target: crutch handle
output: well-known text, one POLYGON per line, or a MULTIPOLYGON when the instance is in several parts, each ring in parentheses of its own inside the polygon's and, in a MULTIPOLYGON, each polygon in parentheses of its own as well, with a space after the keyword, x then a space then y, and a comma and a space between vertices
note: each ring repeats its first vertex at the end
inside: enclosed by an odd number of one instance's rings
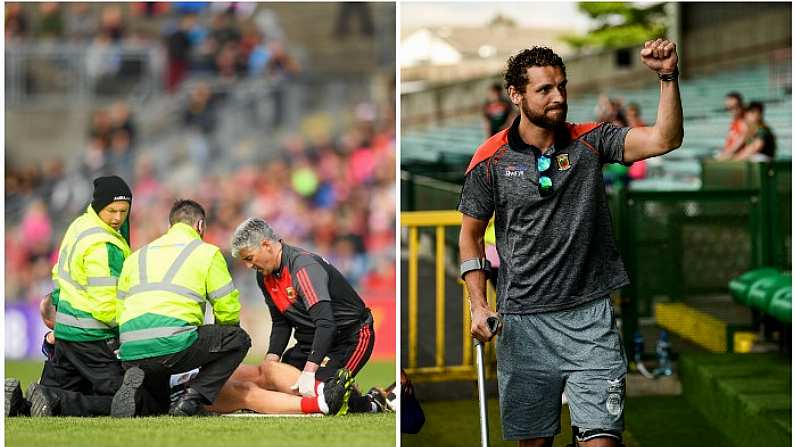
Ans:
POLYGON ((496 316, 492 316, 487 318, 487 324, 491 333, 493 335, 497 334, 502 327, 502 320, 496 316))

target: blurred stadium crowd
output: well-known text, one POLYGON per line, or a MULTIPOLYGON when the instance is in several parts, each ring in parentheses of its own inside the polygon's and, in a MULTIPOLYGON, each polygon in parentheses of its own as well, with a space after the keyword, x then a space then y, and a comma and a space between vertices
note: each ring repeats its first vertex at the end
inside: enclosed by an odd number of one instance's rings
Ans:
MULTIPOLYGON (((159 152, 172 150, 165 139, 147 135, 139 124, 147 109, 123 97, 97 104, 85 134, 86 148, 71 155, 24 164, 14 162, 13 148, 6 148, 6 300, 36 302, 52 288, 50 273, 65 226, 90 202, 91 179, 111 172, 123 176, 134 190, 131 220, 133 250, 166 231, 168 210, 176 198, 192 198, 209 210, 207 240, 227 252, 232 231, 246 217, 259 216, 269 221, 286 241, 323 255, 339 268, 364 297, 395 297, 395 128, 393 106, 375 99, 353 100, 341 110, 304 110, 305 114, 347 116, 344 126, 326 126, 325 131, 309 135, 302 129, 279 129, 268 150, 247 156, 231 153, 240 143, 216 132, 221 113, 227 110, 237 79, 248 76, 277 77, 282 81, 300 73, 296 62, 290 57, 277 15, 248 3, 184 3, 132 3, 127 6, 39 3, 35 14, 28 15, 18 4, 6 4, 6 45, 32 40, 63 39, 90 48, 124 42, 125 46, 147 38, 168 55, 163 81, 165 92, 182 92, 183 100, 170 134, 188 135, 185 158, 173 157, 165 164, 159 152), (154 35, 136 24, 151 16, 161 18, 162 30, 154 35), (130 8, 122 19, 119 8, 130 8)), ((250 271, 228 258, 243 301, 261 301, 250 271)))
POLYGON ((87 48, 87 71, 96 90, 112 90, 115 78, 126 68, 122 48, 146 47, 155 41, 161 45, 165 56, 164 82, 168 92, 174 92, 188 76, 199 74, 215 75, 228 80, 249 76, 289 76, 299 71, 298 64, 286 50, 286 36, 274 14, 267 10, 257 12, 255 3, 220 2, 138 2, 130 3, 128 14, 123 14, 121 4, 107 4, 92 6, 88 3, 38 2, 36 13, 29 16, 19 3, 7 3, 5 17, 6 45, 13 46, 32 42, 64 42, 87 48))

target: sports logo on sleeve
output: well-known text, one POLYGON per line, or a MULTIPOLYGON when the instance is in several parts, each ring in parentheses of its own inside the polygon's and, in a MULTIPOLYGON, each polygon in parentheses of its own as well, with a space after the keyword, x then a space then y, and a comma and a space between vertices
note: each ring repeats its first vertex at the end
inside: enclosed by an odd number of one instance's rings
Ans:
POLYGON ((287 287, 285 291, 290 302, 293 303, 296 301, 297 295, 296 290, 292 287, 287 287))

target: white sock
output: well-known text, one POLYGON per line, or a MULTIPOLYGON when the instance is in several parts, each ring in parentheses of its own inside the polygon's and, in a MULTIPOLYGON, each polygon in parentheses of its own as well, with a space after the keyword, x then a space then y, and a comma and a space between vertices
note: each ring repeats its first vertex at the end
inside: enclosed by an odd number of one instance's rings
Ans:
POLYGON ((317 390, 318 406, 323 414, 329 414, 329 409, 325 399, 323 391, 324 391, 324 383, 322 383, 317 386, 317 390))

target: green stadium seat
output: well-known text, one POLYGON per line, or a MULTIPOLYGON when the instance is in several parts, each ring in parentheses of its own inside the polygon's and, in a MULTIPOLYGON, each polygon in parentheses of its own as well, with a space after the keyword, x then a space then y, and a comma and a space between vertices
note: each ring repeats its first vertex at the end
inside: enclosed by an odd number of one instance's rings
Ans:
POLYGON ((791 288, 791 275, 785 274, 777 274, 767 276, 753 283, 750 287, 747 296, 747 305, 764 313, 768 313, 768 308, 774 295, 782 289, 791 288))
POLYGON ((729 292, 736 303, 748 306, 748 293, 752 285, 758 281, 774 275, 778 275, 778 270, 770 267, 761 268, 749 271, 730 281, 729 284, 729 292))
POLYGON ((768 314, 780 321, 784 322, 791 323, 792 309, 792 299, 791 280, 789 285, 778 289, 773 295, 768 308, 768 314))

